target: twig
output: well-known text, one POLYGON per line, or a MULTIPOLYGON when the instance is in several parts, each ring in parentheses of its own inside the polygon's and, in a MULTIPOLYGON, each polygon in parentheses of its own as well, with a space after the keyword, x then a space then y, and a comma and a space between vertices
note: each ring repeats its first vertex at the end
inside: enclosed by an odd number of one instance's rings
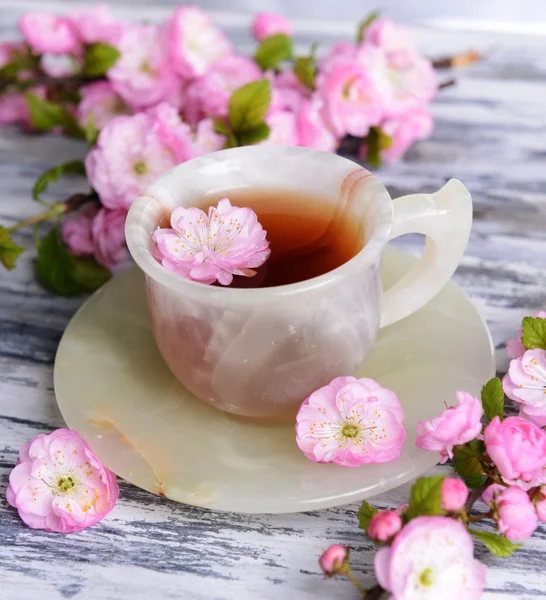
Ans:
POLYGON ((439 89, 443 89, 452 86, 456 84, 456 80, 454 79, 450 79, 446 81, 439 84, 439 89))
POLYGON ((491 481, 489 479, 484 485, 479 487, 472 490, 469 495, 465 504, 465 509, 468 514, 470 512, 474 504, 481 496, 487 487, 490 485, 491 481))
POLYGON ((381 586, 377 585, 367 591, 366 595, 364 596, 365 600, 380 600, 386 591, 381 587, 381 586))
MULTIPOLYGON (((81 75, 76 75, 64 77, 52 77, 43 73, 35 73, 32 80, 24 80, 25 87, 30 87, 31 81, 33 86, 44 86, 52 93, 63 91, 76 91, 82 86, 89 83, 100 80, 105 78, 86 77, 81 75)), ((5 78, 0 78, 0 93, 4 91, 9 85, 17 84, 17 79, 5 78)))
POLYGON ((435 69, 460 68, 468 66, 476 62, 481 59, 481 55, 475 51, 468 51, 463 53, 452 56, 440 58, 440 59, 432 61, 432 64, 435 69))

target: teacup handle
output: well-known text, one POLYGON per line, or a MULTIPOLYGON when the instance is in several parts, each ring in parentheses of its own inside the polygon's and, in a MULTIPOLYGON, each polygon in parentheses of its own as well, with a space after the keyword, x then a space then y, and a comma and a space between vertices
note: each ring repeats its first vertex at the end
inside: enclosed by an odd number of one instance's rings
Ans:
POLYGON ((451 278, 461 259, 467 245, 472 223, 472 202, 470 193, 460 181, 451 178, 440 190, 433 194, 414 194, 401 197, 393 201, 394 207, 394 220, 389 240, 408 233, 421 233, 427 236, 424 250, 415 267, 383 295, 382 308, 381 327, 391 324, 415 312, 435 296, 451 278))

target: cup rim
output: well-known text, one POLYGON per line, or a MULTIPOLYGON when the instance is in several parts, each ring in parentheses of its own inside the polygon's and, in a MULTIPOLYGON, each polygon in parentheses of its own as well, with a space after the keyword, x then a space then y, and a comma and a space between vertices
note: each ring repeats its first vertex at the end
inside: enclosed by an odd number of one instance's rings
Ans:
POLYGON ((343 285, 343 280, 347 277, 357 276, 363 268, 367 268, 382 251, 389 237, 393 219, 393 208, 391 196, 379 179, 359 164, 337 154, 301 147, 273 146, 248 146, 222 150, 200 156, 180 164, 166 172, 139 194, 129 210, 125 226, 126 241, 130 254, 140 269, 154 281, 185 295, 198 296, 202 299, 205 294, 211 300, 250 303, 269 301, 321 289, 343 285), (212 286, 184 278, 165 269, 153 256, 150 250, 148 230, 151 210, 157 210, 157 205, 166 206, 166 202, 162 201, 161 187, 167 187, 174 174, 190 169, 200 168, 208 163, 235 158, 253 158, 258 153, 266 154, 274 165, 276 160, 281 160, 289 147, 291 157, 295 154, 307 155, 310 160, 315 156, 328 156, 334 167, 353 165, 367 174, 376 189, 374 194, 385 204, 374 231, 362 249, 349 260, 336 268, 321 275, 294 283, 263 288, 236 288, 212 286))

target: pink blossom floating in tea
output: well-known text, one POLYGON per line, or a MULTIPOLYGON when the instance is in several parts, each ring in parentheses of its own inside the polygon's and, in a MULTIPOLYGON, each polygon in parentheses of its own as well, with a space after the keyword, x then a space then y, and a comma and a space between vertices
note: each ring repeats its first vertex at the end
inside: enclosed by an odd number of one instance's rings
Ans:
POLYGON ((97 523, 113 509, 119 495, 119 489, 115 475, 100 463, 91 449, 76 431, 65 429, 59 429, 48 435, 42 434, 36 436, 21 447, 16 465, 10 474, 6 497, 9 503, 18 509, 20 517, 29 527, 59 533, 68 533, 81 530, 97 523))
POLYGON ((157 245, 153 250, 155 256, 166 269, 185 278, 210 285, 216 281, 223 285, 230 285, 234 275, 253 277, 256 273, 255 269, 264 264, 270 254, 269 243, 266 238, 267 233, 258 221, 256 214, 251 209, 232 206, 227 197, 219 201, 218 206, 209 208, 208 215, 200 209, 179 207, 174 209, 171 216, 171 228, 157 229, 153 235, 153 240, 157 245))
POLYGON ((325 463, 331 462, 343 466, 355 467, 362 464, 388 462, 399 457, 407 435, 402 423, 405 415, 397 395, 392 391, 382 387, 378 382, 368 378, 338 377, 329 384, 313 392, 302 404, 297 415, 296 440, 299 447, 310 461, 325 463))

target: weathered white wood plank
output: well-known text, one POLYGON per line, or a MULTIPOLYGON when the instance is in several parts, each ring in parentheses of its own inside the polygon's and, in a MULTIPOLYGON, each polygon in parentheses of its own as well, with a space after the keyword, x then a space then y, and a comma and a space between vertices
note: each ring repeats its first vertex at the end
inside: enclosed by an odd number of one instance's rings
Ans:
MULTIPOLYGON (((228 599, 358 599, 358 594, 346 581, 325 581, 319 571, 316 557, 332 541, 352 546, 356 573, 367 583, 371 583, 373 554, 370 544, 356 527, 356 505, 300 515, 244 516, 211 512, 172 503, 122 483, 121 499, 115 511, 96 527, 66 537, 33 531, 22 525, 13 509, 0 499, 0 598, 8 600, 79 598, 114 600, 154 598, 228 599)), ((417 191, 433 191, 451 176, 461 178, 471 190, 475 201, 475 223, 468 251, 454 279, 472 296, 490 325, 498 350, 500 371, 507 367, 502 346, 517 328, 520 317, 546 304, 546 63, 543 39, 418 28, 414 31, 430 56, 470 48, 488 49, 487 59, 459 75, 458 85, 442 92, 434 104, 436 127, 433 137, 412 149, 404 162, 382 168, 380 174, 394 196, 417 191)), ((0 496, 4 495, 8 475, 20 445, 30 437, 62 425, 52 386, 52 366, 58 339, 81 300, 55 298, 35 285, 32 274, 32 256, 29 252, 14 273, 0 272, 0 496)), ((25 136, 13 128, 0 129, 0 174, 4 189, 0 197, 0 224, 35 213, 29 194, 35 177, 48 167, 83 154, 84 148, 78 143, 52 137, 25 136)), ((546 598, 546 529, 542 526, 524 548, 507 560, 494 559, 479 547, 477 555, 489 565, 486 600, 546 598)), ((327 43, 352 34, 352 24, 302 19, 297 40, 303 50, 315 38, 327 43)), ((0 38, 14 37, 16 18, 29 7, 44 7, 38 0, 0 0, 0 38)), ((215 20, 225 26, 242 51, 252 47, 245 28, 250 15, 223 12, 215 13, 215 20)), ((172 9, 141 2, 137 6, 115 3, 119 16, 164 18, 172 9)), ((407 500, 408 485, 376 498, 378 506, 395 506, 407 500)), ((398 241, 403 248, 417 253, 420 241, 410 237, 398 241)), ((54 188, 65 196, 79 188, 75 180, 54 188)), ((47 4, 58 10, 76 3, 57 0, 47 4)), ((437 467, 436 472, 450 472, 448 467, 437 467)), ((29 243, 27 233, 18 240, 29 243)))

